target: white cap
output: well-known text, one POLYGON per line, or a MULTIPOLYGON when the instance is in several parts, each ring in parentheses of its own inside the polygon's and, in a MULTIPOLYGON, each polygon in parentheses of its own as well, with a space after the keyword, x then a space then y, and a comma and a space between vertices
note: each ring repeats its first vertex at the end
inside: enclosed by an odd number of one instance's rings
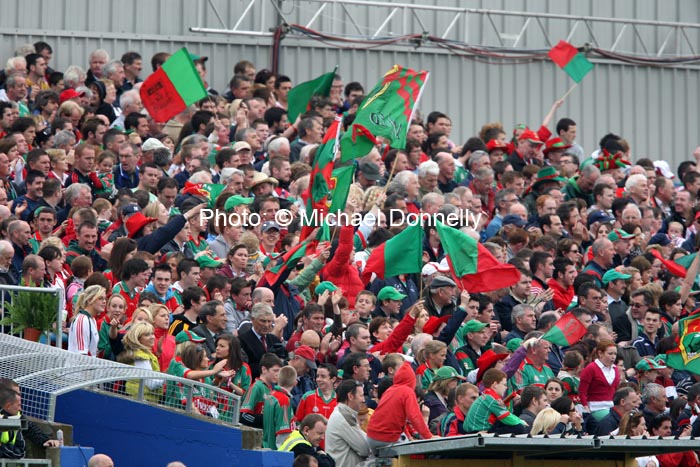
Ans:
POLYGON ((155 138, 148 138, 142 145, 141 149, 143 150, 141 151, 151 151, 162 148, 166 148, 166 147, 162 142, 155 138))
POLYGON ((430 276, 437 273, 445 273, 449 272, 449 267, 442 267, 441 264, 434 262, 429 262, 423 266, 422 271, 422 276, 430 276))

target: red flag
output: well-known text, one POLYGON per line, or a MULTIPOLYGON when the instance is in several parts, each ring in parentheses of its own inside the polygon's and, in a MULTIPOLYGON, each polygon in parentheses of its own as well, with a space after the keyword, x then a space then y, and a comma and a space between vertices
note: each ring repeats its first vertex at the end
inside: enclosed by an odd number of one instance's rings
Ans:
POLYGON ((570 312, 563 315, 545 334, 542 338, 557 345, 564 347, 570 346, 577 342, 587 334, 587 328, 570 312))

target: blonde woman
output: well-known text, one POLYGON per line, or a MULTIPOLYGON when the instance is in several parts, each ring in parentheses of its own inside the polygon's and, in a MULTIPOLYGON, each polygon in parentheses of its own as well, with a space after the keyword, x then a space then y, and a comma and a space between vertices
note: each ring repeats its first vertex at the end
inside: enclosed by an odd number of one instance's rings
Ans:
POLYGON ((423 349, 419 352, 418 359, 423 362, 416 370, 416 376, 420 378, 422 389, 427 390, 435 377, 436 371, 443 366, 447 353, 447 345, 443 342, 435 340, 427 343, 423 349))
MULTIPOLYGON (((154 329, 152 325, 146 322, 139 322, 131 327, 125 335, 123 339, 124 351, 118 356, 118 361, 135 367, 159 372, 160 370, 158 359, 152 351, 155 341, 154 329)), ((144 395, 147 400, 153 402, 159 402, 163 395, 163 389, 164 381, 160 379, 148 379, 144 381, 144 395)), ((126 382, 126 393, 132 396, 137 396, 139 391, 139 380, 131 380, 126 382)))
POLYGON ((68 351, 80 354, 96 357, 97 355, 99 339, 99 332, 95 318, 99 314, 103 313, 106 307, 106 293, 104 288, 98 285, 93 285, 83 290, 78 297, 75 308, 78 312, 74 314, 69 333, 68 346, 68 351))
POLYGON ((51 170, 49 174, 49 178, 57 178, 63 186, 68 178, 69 168, 66 151, 63 149, 48 149, 46 151, 50 158, 51 170))
POLYGON ((151 316, 151 321, 154 327, 155 341, 152 350, 158 359, 159 365, 159 371, 165 372, 175 355, 176 346, 175 337, 168 334, 168 330, 170 323, 170 310, 164 305, 159 303, 150 305, 148 309, 151 316))
POLYGON ((169 219, 169 210, 161 203, 157 201, 148 204, 142 211, 145 216, 157 219, 157 226, 161 227, 168 223, 169 219))
POLYGON ((534 436, 537 435, 549 435, 553 433, 560 422, 564 424, 568 423, 568 415, 562 415, 554 409, 550 407, 548 407, 539 412, 536 417, 531 428, 530 434, 534 436))

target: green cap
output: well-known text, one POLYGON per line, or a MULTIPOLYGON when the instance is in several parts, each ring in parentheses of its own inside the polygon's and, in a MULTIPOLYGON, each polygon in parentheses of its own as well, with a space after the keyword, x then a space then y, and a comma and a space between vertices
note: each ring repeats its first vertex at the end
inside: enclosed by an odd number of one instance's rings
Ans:
POLYGON ((506 347, 510 352, 515 352, 521 345, 523 341, 523 339, 517 338, 513 338, 507 342, 506 347))
POLYGON ((253 202, 253 198, 245 197, 238 195, 234 195, 229 197, 226 202, 224 206, 225 211, 228 211, 239 205, 248 205, 253 202))
POLYGON ((438 381, 452 379, 464 379, 464 377, 460 375, 453 367, 446 365, 436 370, 432 381, 438 381))
POLYGON ((377 296, 378 300, 382 301, 383 300, 394 300, 401 301, 407 297, 407 296, 399 292, 394 287, 390 286, 384 286, 379 292, 377 296))
POLYGON ((196 258, 197 262, 201 268, 217 268, 224 264, 223 261, 216 259, 211 256, 205 254, 196 258))
POLYGON ((188 330, 183 330, 176 335, 175 340, 176 344, 181 344, 179 343, 187 342, 200 343, 205 342, 206 339, 188 330))
POLYGON ((316 286, 315 290, 315 293, 318 297, 326 291, 333 292, 339 289, 336 285, 329 281, 322 281, 316 286))
POLYGON ((638 362, 635 367, 637 371, 649 371, 665 369, 666 368, 665 364, 661 364, 652 358, 649 357, 645 357, 638 362))
POLYGON ((470 333, 479 332, 489 325, 487 324, 473 319, 469 321, 464 325, 464 333, 470 333))
POLYGON ((629 234, 623 230, 621 229, 613 229, 608 235, 608 239, 613 242, 620 240, 624 240, 633 238, 636 236, 632 234, 629 234))
POLYGON ((605 287, 609 282, 620 279, 625 280, 630 279, 632 276, 629 274, 622 273, 614 269, 610 269, 604 274, 602 278, 602 282, 605 287))

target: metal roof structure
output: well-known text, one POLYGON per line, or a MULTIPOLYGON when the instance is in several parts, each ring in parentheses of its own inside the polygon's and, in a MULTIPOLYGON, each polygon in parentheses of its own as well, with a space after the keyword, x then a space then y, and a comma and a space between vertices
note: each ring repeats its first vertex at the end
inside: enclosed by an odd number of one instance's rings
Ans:
POLYGON ((184 410, 188 413, 198 413, 192 402, 192 395, 196 388, 203 388, 215 394, 219 403, 226 406, 230 419, 222 420, 237 426, 240 407, 240 397, 224 390, 198 382, 111 361, 68 352, 63 350, 0 333, 0 376, 12 379, 21 386, 23 414, 54 423, 57 400, 60 395, 79 390, 97 391, 106 394, 131 397, 124 392, 122 382, 130 380, 139 380, 139 394, 132 399, 136 402, 145 403, 144 390, 145 382, 152 380, 172 381, 181 385, 188 396, 184 410))
POLYGON ((513 455, 541 459, 590 459, 602 457, 609 460, 622 459, 630 455, 641 456, 695 450, 700 449, 700 439, 691 437, 679 438, 643 437, 600 437, 592 436, 576 437, 513 435, 474 434, 456 437, 439 438, 396 444, 379 449, 379 456, 386 457, 407 456, 412 455, 439 456, 443 458, 459 458, 498 459, 509 458, 513 455))

